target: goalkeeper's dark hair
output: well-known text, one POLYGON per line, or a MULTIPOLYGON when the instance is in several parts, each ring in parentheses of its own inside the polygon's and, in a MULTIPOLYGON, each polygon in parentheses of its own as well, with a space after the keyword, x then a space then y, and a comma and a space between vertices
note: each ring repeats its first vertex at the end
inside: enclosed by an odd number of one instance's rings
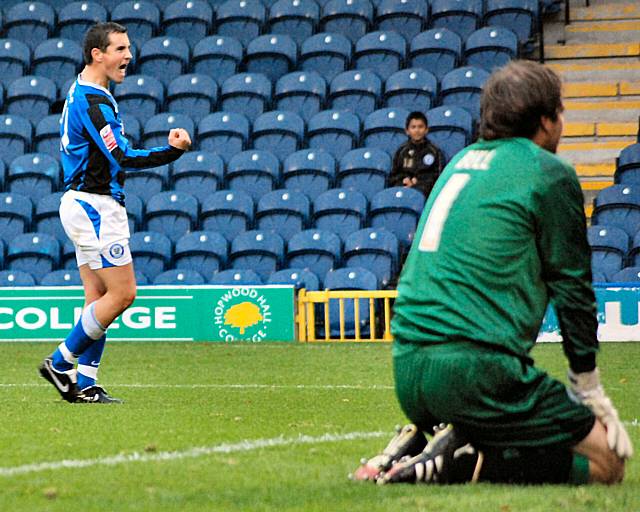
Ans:
POLYGON ((551 69, 534 61, 516 60, 495 71, 484 85, 481 100, 480 138, 490 140, 514 137, 532 138, 540 126, 540 117, 545 116, 555 121, 559 113, 563 111, 561 78, 551 69))
POLYGON ((97 48, 104 52, 105 52, 109 44, 109 34, 114 33, 127 33, 127 28, 124 26, 114 22, 96 23, 86 31, 83 43, 83 56, 85 64, 90 64, 94 61, 91 52, 93 48, 97 48))

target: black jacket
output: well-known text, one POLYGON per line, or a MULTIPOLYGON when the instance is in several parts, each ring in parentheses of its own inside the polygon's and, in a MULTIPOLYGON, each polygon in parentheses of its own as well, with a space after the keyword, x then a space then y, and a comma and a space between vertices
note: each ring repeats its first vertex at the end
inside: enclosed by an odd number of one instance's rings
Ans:
POLYGON ((427 198, 434 184, 444 167, 444 156, 438 147, 437 147, 426 138, 417 144, 410 139, 399 147, 394 156, 391 172, 388 179, 389 186, 403 186, 403 181, 406 177, 413 178, 417 178, 418 182, 413 187, 422 192, 427 198))

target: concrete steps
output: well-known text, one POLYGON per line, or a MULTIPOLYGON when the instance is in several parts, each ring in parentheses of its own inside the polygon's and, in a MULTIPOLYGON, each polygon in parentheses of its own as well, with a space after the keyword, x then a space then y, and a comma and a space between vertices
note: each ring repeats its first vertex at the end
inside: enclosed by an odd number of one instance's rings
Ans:
POLYGON ((635 57, 640 58, 640 43, 636 42, 602 43, 575 43, 563 45, 550 45, 545 48, 545 58, 549 61, 560 59, 602 58, 629 57, 635 57))
POLYGON ((592 21, 596 20, 600 21, 623 20, 640 19, 640 4, 634 3, 627 3, 607 2, 609 3, 598 5, 593 5, 589 7, 571 8, 571 21, 592 21))
POLYGON ((638 96, 640 99, 640 81, 603 81, 599 82, 577 81, 575 82, 565 82, 563 86, 563 95, 565 99, 580 98, 609 98, 621 96, 638 96))

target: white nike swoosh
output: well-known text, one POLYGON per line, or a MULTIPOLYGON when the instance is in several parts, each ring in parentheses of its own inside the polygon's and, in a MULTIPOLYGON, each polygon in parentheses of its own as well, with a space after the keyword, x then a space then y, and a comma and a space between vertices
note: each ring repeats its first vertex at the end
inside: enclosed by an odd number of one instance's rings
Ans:
POLYGON ((64 384, 64 385, 60 382, 56 375, 56 373, 52 368, 49 373, 55 382, 57 388, 63 393, 67 393, 69 390, 69 386, 68 384, 64 384))
POLYGON ((90 365, 95 367, 99 366, 100 362, 101 361, 91 361, 90 365))

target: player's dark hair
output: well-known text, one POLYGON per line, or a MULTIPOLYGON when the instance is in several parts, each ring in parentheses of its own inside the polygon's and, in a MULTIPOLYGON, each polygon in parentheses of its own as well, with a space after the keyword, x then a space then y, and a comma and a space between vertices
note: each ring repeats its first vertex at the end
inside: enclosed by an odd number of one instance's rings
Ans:
POLYGON ((419 111, 412 111, 407 117, 405 123, 405 127, 407 130, 412 120, 419 120, 423 122, 428 128, 428 122, 426 117, 424 113, 419 111))
POLYGON ((83 45, 83 55, 85 64, 90 64, 94 61, 91 54, 92 48, 97 48, 104 52, 105 52, 109 44, 109 34, 114 33, 127 33, 127 28, 115 22, 106 22, 102 23, 98 23, 89 28, 85 35, 83 45))
POLYGON ((552 70, 534 61, 516 60, 499 69, 493 73, 484 85, 481 100, 480 137, 487 140, 515 137, 532 138, 540 126, 540 119, 542 115, 554 121, 563 109, 560 77, 552 70))

